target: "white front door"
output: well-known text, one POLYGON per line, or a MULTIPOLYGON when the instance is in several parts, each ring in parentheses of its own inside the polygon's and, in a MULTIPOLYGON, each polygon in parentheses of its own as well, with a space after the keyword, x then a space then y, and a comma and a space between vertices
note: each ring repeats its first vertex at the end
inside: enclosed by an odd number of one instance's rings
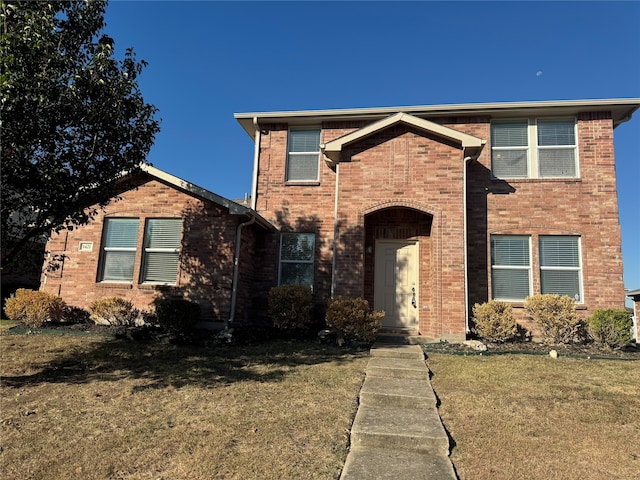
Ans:
POLYGON ((375 252, 374 305, 376 310, 382 310, 386 313, 381 325, 387 328, 418 329, 418 310, 419 250, 417 241, 377 240, 375 252))

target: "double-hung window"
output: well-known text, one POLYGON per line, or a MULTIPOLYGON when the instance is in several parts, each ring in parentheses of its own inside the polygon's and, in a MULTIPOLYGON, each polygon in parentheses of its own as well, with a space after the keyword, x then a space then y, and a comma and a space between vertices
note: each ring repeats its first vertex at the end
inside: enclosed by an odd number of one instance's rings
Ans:
POLYGON ((577 302, 582 302, 581 287, 581 271, 580 238, 576 236, 563 236, 556 235, 552 236, 539 236, 540 268, 541 294, 549 294, 567 295, 577 302))
POLYGON ((181 237, 182 221, 179 219, 148 219, 146 223, 144 242, 144 250, 141 283, 168 284, 175 284, 177 277, 181 237))
POLYGON ((498 178, 574 178, 578 176, 576 129, 575 119, 537 119, 518 121, 497 121, 492 123, 491 128, 492 160, 492 174, 498 178))
POLYGON ((279 280, 279 285, 302 285, 313 286, 314 261, 315 243, 315 235, 308 233, 283 233, 281 237, 280 263, 279 280))
POLYGON ((525 235, 491 235, 491 265, 492 287, 492 298, 497 300, 516 301, 522 301, 531 293, 531 270, 530 237, 525 235))
POLYGON ((319 180, 320 137, 320 129, 290 129, 288 139, 288 151, 286 171, 286 181, 297 182, 311 181, 315 182, 319 180))
POLYGON ((105 282, 133 282, 134 266, 136 255, 139 222, 139 218, 106 218, 104 226, 101 265, 99 276, 99 280, 105 282))

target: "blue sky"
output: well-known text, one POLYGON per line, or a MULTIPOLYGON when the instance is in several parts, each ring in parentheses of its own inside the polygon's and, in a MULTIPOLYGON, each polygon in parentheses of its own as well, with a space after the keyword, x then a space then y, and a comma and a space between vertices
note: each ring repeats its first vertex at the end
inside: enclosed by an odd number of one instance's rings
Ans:
MULTIPOLYGON (((228 198, 239 198, 251 190, 253 142, 232 116, 244 112, 518 101, 640 97, 640 2, 310 2, 112 1, 107 8, 105 32, 114 38, 117 55, 132 46, 138 57, 150 63, 139 79, 144 99, 160 108, 161 130, 148 159, 154 166, 228 198)), ((616 158, 626 289, 640 288, 640 125, 640 110, 632 120, 616 128, 616 158)))

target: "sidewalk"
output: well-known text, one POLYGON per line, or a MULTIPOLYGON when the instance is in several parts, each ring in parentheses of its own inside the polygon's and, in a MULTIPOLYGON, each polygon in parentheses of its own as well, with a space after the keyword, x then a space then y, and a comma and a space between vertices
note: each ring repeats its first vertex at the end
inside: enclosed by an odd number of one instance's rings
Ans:
POLYGON ((377 480, 405 478, 411 479, 455 480, 457 477, 449 457, 449 439, 444 429, 436 407, 436 399, 430 382, 423 351, 419 345, 393 345, 376 343, 371 350, 371 357, 367 366, 365 380, 360 392, 360 404, 351 431, 351 445, 340 480, 377 480))

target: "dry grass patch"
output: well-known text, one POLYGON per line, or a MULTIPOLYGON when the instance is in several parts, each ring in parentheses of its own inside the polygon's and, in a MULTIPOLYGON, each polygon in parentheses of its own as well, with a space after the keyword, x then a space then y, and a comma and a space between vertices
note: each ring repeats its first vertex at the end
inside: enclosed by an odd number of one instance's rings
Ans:
POLYGON ((432 383, 441 403, 439 408, 444 423, 454 442, 451 458, 461 479, 478 480, 522 479, 603 480, 636 478, 640 469, 640 444, 637 439, 640 423, 640 361, 570 359, 528 355, 468 356, 428 353, 427 363, 433 374, 432 383))
POLYGON ((102 338, 44 335, 0 335, 2 387, 0 470, 5 478, 72 479, 226 479, 337 478, 346 457, 349 428, 357 407, 357 397, 369 353, 299 342, 280 342, 244 347, 195 348, 136 343, 102 338))

